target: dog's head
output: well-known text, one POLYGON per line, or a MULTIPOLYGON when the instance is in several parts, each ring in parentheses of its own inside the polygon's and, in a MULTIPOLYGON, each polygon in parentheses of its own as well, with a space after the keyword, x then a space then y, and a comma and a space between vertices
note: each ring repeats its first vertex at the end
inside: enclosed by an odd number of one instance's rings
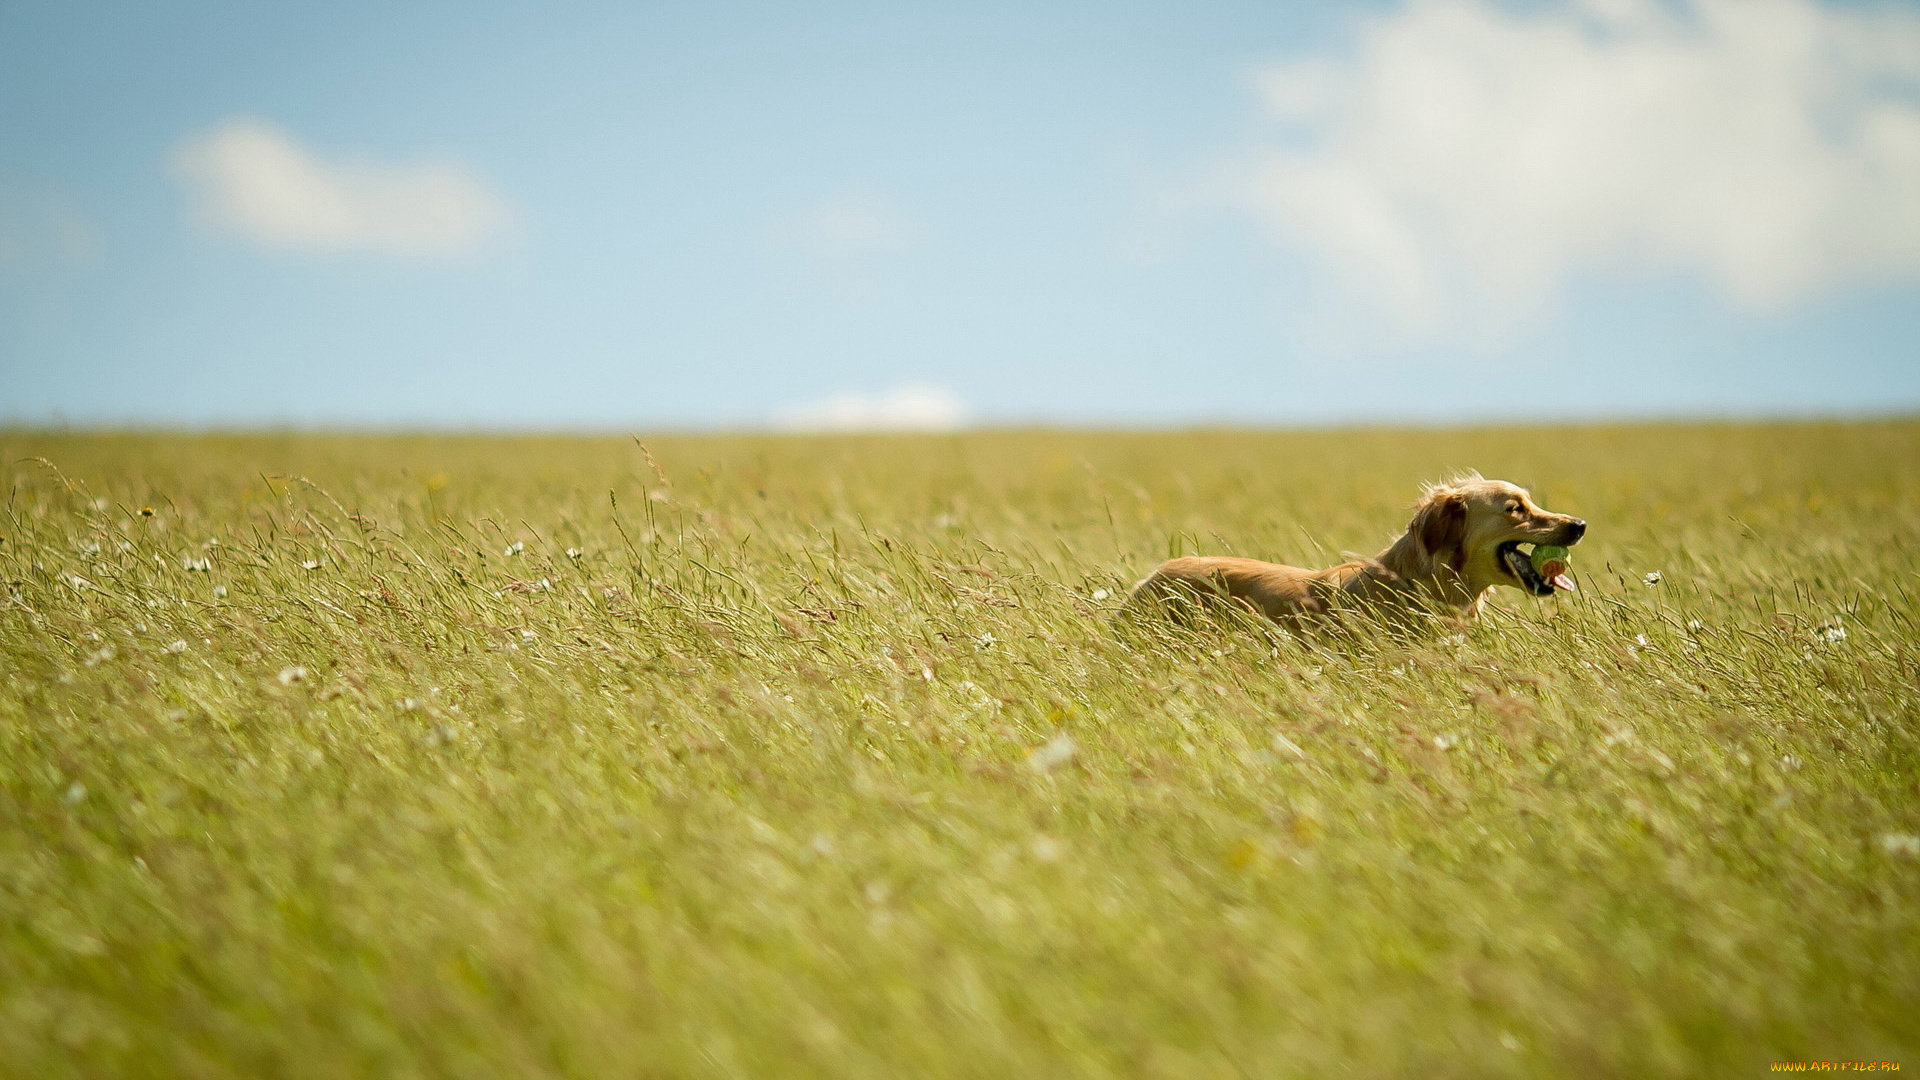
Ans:
POLYGON ((1509 585, 1539 596, 1551 595, 1555 586, 1541 578, 1518 546, 1525 543, 1571 546, 1583 537, 1587 524, 1579 519, 1546 511, 1535 504, 1526 490, 1508 482, 1472 477, 1430 487, 1418 505, 1409 529, 1427 555, 1434 570, 1451 568, 1474 595, 1493 585, 1509 585))

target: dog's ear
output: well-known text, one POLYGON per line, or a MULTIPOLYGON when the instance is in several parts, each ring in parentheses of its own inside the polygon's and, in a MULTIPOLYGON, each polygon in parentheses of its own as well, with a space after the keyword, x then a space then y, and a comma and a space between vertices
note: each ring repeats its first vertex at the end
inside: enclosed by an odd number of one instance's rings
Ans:
POLYGON ((1431 558, 1437 562, 1446 562, 1457 570, 1461 569, 1465 560, 1464 546, 1467 512, 1465 501, 1459 493, 1440 491, 1432 494, 1421 505, 1409 527, 1431 558))

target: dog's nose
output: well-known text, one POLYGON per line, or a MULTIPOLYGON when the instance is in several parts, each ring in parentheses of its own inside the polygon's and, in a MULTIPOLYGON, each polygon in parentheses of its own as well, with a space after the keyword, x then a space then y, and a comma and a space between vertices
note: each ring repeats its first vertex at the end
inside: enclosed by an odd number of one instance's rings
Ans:
POLYGON ((1566 544, 1571 544, 1579 541, 1584 535, 1588 524, 1583 519, 1573 519, 1566 528, 1567 537, 1566 544))

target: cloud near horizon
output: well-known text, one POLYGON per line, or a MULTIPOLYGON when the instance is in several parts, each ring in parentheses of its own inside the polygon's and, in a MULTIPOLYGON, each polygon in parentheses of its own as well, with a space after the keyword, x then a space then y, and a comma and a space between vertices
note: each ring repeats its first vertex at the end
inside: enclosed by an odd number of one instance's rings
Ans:
POLYGON ((781 410, 774 417, 774 426, 781 430, 812 433, 882 431, 952 431, 964 427, 970 421, 970 411, 963 400, 946 388, 914 383, 871 395, 846 392, 781 410))
POLYGON ((173 173, 191 190, 203 220, 267 248, 303 252, 367 252, 405 256, 449 257, 470 254, 505 226, 510 216, 504 201, 482 180, 455 162, 382 163, 361 157, 323 158, 281 129, 261 119, 238 116, 180 142, 173 155, 173 173))
POLYGON ((1233 200, 1256 216, 1281 243, 1327 268, 1335 325, 1380 327, 1391 344, 1448 343, 1500 348, 1553 315, 1569 282, 1580 275, 1615 278, 1692 273, 1739 309, 1775 312, 1846 286, 1920 278, 1920 12, 1892 7, 1836 9, 1805 0, 1579 0, 1545 14, 1510 14, 1483 0, 1417 0, 1363 24, 1350 57, 1309 57, 1263 69, 1255 80, 1267 109, 1289 136, 1237 173, 1233 200))

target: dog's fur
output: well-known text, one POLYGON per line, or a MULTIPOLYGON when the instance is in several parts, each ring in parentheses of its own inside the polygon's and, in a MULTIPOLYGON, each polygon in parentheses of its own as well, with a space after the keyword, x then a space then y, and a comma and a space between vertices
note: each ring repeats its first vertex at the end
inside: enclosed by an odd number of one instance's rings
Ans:
POLYGON ((1545 595, 1553 586, 1521 580, 1500 550, 1520 542, 1565 546, 1577 543, 1586 531, 1584 520, 1541 510, 1525 490, 1513 484, 1470 475, 1427 487, 1405 532, 1375 558, 1350 561, 1319 571, 1242 558, 1188 557, 1167 560, 1134 588, 1127 606, 1135 610, 1155 606, 1176 615, 1208 603, 1227 603, 1290 626, 1299 626, 1350 610, 1367 610, 1393 618, 1421 611, 1462 622, 1476 617, 1490 588, 1502 584, 1545 595))

